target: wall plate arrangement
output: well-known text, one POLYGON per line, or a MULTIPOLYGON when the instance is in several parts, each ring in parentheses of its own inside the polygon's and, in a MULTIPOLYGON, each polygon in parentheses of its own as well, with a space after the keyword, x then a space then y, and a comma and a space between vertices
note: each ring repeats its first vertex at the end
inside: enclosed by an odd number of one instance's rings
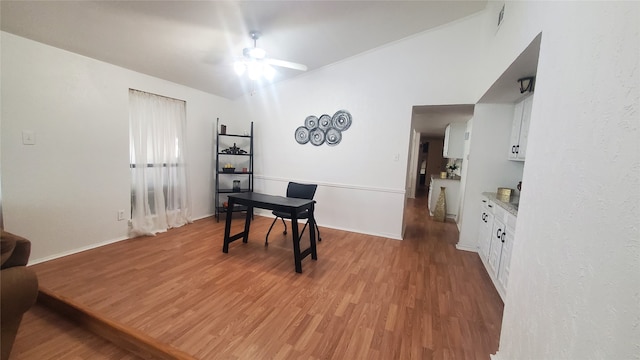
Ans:
POLYGON ((294 135, 296 141, 302 145, 309 143, 316 146, 324 144, 331 146, 336 146, 342 141, 342 132, 348 130, 352 122, 352 116, 347 110, 338 110, 332 117, 327 114, 322 114, 319 118, 313 115, 307 117, 304 122, 304 125, 297 128, 294 135))

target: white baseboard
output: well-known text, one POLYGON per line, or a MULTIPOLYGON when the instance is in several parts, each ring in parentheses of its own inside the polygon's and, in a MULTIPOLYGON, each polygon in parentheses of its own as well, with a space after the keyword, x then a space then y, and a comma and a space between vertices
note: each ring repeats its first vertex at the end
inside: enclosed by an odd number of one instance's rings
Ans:
POLYGON ((103 246, 129 239, 129 237, 118 238, 109 240, 102 242, 93 244, 79 248, 66 251, 52 255, 37 259, 30 260, 28 264, 29 266, 63 257, 74 254, 89 250, 103 246))
POLYGON ((477 254, 478 250, 477 247, 474 247, 462 244, 456 244, 456 249, 465 251, 476 252, 477 254))

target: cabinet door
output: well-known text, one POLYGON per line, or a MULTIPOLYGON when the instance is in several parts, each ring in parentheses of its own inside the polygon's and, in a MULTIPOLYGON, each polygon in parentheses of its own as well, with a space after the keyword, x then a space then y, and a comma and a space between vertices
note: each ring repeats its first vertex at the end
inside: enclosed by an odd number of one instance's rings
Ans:
POLYGON ((445 130, 445 134, 443 148, 443 157, 447 158, 448 156, 449 151, 449 147, 451 132, 451 126, 450 124, 446 126, 445 130))
POLYGON ((506 289, 510 270, 510 265, 511 255, 513 243, 513 230, 508 228, 504 233, 502 240, 502 251, 499 265, 498 278, 498 285, 501 287, 503 292, 506 293, 506 289))
POLYGON ((481 217, 481 221, 479 235, 479 244, 480 256, 484 259, 488 261, 490 252, 491 240, 493 224, 493 214, 488 211, 486 207, 482 207, 481 217))
POLYGON ((464 146, 466 127, 466 123, 454 123, 447 125, 445 131, 445 137, 443 149, 443 158, 462 159, 464 155, 464 146))
POLYGON ((508 158, 513 160, 517 159, 518 155, 518 149, 522 119, 523 110, 524 106, 523 102, 519 102, 515 105, 513 119, 512 123, 511 136, 509 143, 509 151, 508 158))
POLYGON ((528 137, 529 127, 531 115, 533 96, 529 96, 522 102, 523 106, 519 136, 517 156, 517 160, 525 160, 528 137))
POLYGON ((491 271, 494 278, 497 278, 500 264, 500 260, 502 253, 502 242, 503 234, 505 230, 504 224, 497 218, 494 218, 492 232, 491 237, 491 241, 489 253, 489 267, 491 271))

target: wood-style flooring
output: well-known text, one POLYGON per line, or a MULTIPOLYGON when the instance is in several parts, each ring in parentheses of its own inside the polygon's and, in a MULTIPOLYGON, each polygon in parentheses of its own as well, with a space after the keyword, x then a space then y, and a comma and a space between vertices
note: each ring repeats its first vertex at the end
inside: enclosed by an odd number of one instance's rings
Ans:
MULTIPOLYGON (((274 225, 268 247, 264 247, 264 237, 272 219, 258 216, 253 220, 248 244, 232 243, 228 254, 221 253, 224 221, 207 218, 153 237, 142 237, 116 243, 33 266, 42 287, 68 298, 115 322, 144 333, 152 338, 199 359, 486 359, 497 350, 503 306, 477 254, 455 249, 458 235, 456 224, 432 222, 426 208, 426 197, 409 201, 405 216, 408 222, 404 240, 400 241, 320 227, 323 242, 318 242, 318 260, 303 259, 303 274, 295 274, 290 234, 282 235, 282 223, 274 225)), ((10 359, 131 359, 135 357, 92 335, 70 327, 64 321, 44 321, 53 315, 37 305, 26 314, 10 359), (52 333, 50 341, 43 341, 43 328, 52 333)), ((240 230, 243 220, 234 218, 234 233, 240 230)))

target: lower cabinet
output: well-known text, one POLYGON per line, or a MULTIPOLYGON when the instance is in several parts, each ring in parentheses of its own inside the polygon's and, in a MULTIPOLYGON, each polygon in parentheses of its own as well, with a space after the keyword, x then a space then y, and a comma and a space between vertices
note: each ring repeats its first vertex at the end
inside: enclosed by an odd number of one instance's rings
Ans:
POLYGON ((479 252, 481 257, 488 260, 489 256, 490 247, 492 238, 493 214, 493 210, 489 206, 489 201, 487 198, 483 198, 482 202, 481 213, 481 220, 479 232, 479 252))
POLYGON ((486 197, 482 197, 481 221, 478 233, 479 254, 495 287, 503 300, 505 300, 510 267, 511 255, 515 230, 516 217, 486 197))

